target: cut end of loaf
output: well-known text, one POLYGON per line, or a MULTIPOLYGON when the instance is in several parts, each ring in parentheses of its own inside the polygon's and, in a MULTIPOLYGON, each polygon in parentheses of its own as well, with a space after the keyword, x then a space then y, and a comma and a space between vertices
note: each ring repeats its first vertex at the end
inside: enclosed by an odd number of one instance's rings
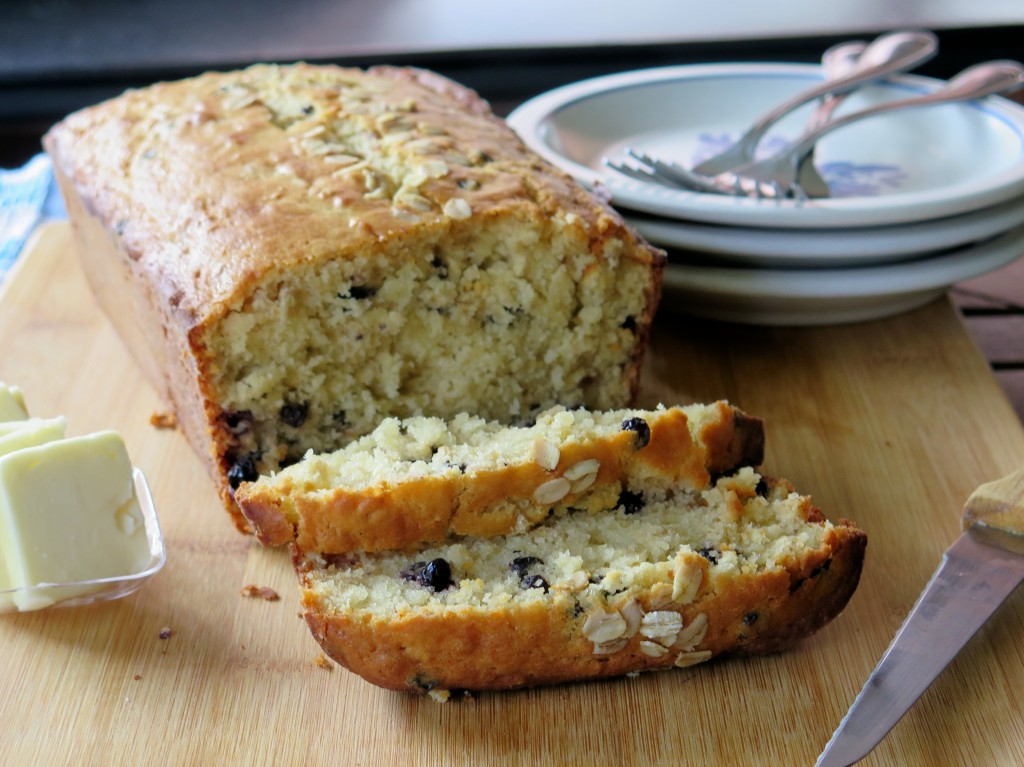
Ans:
POLYGON ((602 255, 606 268, 598 269, 575 237, 559 236, 556 225, 545 235, 543 248, 519 226, 490 227, 486 233, 457 247, 439 242, 395 258, 343 260, 290 270, 287 278, 266 281, 240 309, 226 315, 202 341, 218 365, 211 373, 212 398, 222 409, 216 422, 226 448, 222 458, 228 469, 249 459, 262 474, 298 460, 307 450, 330 451, 373 429, 382 419, 423 414, 452 415, 464 409, 489 419, 528 421, 555 403, 603 408, 621 406, 632 399, 650 285, 648 265, 602 255))

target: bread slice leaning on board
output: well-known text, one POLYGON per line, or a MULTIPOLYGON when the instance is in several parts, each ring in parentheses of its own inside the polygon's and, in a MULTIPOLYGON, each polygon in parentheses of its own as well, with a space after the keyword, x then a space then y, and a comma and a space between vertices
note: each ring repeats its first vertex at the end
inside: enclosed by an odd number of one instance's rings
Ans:
POLYGON ((302 550, 332 553, 402 549, 455 535, 489 537, 528 529, 549 517, 580 509, 601 510, 613 507, 620 494, 632 487, 701 489, 712 476, 762 462, 764 446, 763 423, 723 401, 715 404, 642 410, 590 411, 555 407, 543 412, 531 426, 507 426, 464 413, 451 420, 424 417, 385 420, 373 433, 332 454, 314 455, 278 473, 240 486, 235 497, 261 542, 271 545, 295 542, 302 550))

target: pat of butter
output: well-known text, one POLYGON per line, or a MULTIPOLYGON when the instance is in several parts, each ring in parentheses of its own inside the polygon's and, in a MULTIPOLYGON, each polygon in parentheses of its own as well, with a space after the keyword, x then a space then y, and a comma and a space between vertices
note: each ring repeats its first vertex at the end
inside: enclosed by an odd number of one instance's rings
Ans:
POLYGON ((23 394, 19 387, 0 383, 0 421, 10 421, 23 420, 28 418, 27 409, 25 405, 23 394))
POLYGON ((130 575, 144 570, 151 556, 141 511, 134 494, 131 463, 122 438, 116 432, 106 431, 80 437, 60 439, 33 447, 26 447, 0 457, 0 590, 19 589, 1 597, 10 600, 19 611, 43 608, 61 600, 99 590, 103 584, 85 584, 45 590, 33 588, 42 584, 69 583, 130 575))
POLYGON ((17 450, 33 447, 65 438, 66 420, 63 416, 50 419, 32 418, 21 421, 13 421, 6 423, 0 423, 0 456, 6 455, 17 450), (12 425, 16 428, 6 428, 12 425))

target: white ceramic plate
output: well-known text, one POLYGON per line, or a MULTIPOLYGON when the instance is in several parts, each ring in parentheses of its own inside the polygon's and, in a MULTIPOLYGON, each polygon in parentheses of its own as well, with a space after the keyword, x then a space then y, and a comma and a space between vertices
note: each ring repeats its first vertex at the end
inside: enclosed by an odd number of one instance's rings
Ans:
MULTIPOLYGON (((531 148, 587 185, 605 184, 615 205, 657 215, 737 226, 805 228, 882 226, 956 215, 1000 203, 1024 192, 1024 108, 1006 99, 993 96, 979 102, 935 106, 880 116, 849 126, 821 139, 815 157, 834 190, 834 198, 804 202, 759 200, 675 190, 630 179, 603 166, 602 157, 620 158, 628 146, 690 166, 729 144, 764 111, 822 79, 817 65, 731 64, 655 68, 590 79, 540 95, 517 108, 507 120, 531 148)), ((936 89, 943 81, 913 76, 904 76, 855 92, 839 109, 838 114, 936 89)), ((813 107, 807 106, 780 122, 764 140, 763 150, 769 153, 800 134, 813 107)))
POLYGON ((665 295, 664 308, 713 319, 760 325, 825 325, 876 319, 916 308, 945 293, 954 283, 997 269, 1024 255, 1024 229, 1024 224, 985 242, 937 256, 904 263, 861 268, 796 270, 731 268, 671 263, 665 273, 665 295))
POLYGON ((707 261, 750 266, 792 268, 834 268, 846 266, 862 266, 913 259, 987 239, 1024 223, 1024 196, 991 207, 958 216, 895 226, 821 230, 736 227, 688 222, 673 219, 626 214, 627 221, 651 242, 666 247, 683 248, 705 257, 707 261))

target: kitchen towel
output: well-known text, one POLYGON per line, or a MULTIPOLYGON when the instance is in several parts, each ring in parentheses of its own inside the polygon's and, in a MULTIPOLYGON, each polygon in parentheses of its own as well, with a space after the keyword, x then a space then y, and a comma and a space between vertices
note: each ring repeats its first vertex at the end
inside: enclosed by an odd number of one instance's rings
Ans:
POLYGON ((65 217, 62 201, 53 178, 51 161, 45 154, 34 156, 25 166, 11 170, 0 170, 0 277, 7 273, 16 260, 29 236, 37 225, 45 220, 65 217))

